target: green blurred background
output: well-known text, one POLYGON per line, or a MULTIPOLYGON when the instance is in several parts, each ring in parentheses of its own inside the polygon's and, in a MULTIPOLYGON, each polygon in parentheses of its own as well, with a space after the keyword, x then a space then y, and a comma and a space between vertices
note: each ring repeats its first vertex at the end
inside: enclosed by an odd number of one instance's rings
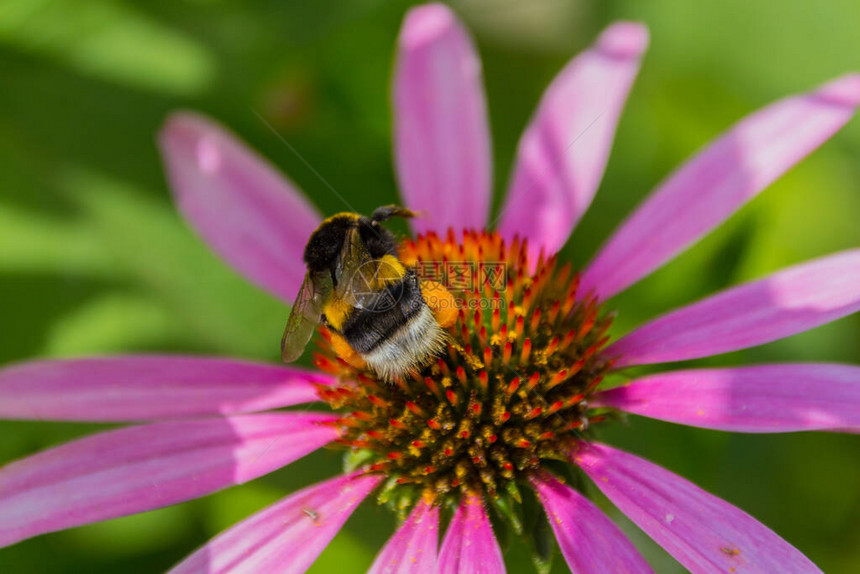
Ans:
MULTIPOLYGON (((365 212, 397 198, 391 163, 389 89, 396 34, 408 3, 388 0, 317 1, 157 0, 149 2, 76 0, 3 0, 0 11, 0 364, 46 356, 159 351, 224 354, 276 361, 286 307, 238 278, 196 239, 172 209, 153 138, 170 109, 199 109, 227 124, 291 176, 326 214, 344 207, 256 115, 262 116, 358 209, 365 212)), ((626 213, 674 166, 743 115, 775 99, 860 67, 860 7, 855 0, 585 1, 537 0, 463 0, 451 3, 472 30, 483 60, 492 127, 498 207, 519 135, 544 88, 569 57, 588 44, 609 21, 622 18, 646 21, 653 42, 627 106, 600 194, 564 252, 581 266, 626 213)), ((807 554, 827 572, 860 572, 860 443, 855 436, 816 433, 754 436, 691 429, 634 418, 601 432, 601 438, 654 460, 753 514, 807 554)), ((661 312, 724 287, 803 260, 860 244, 860 119, 855 121, 706 240, 617 300, 619 333, 661 312)), ((334 473, 341 465, 337 453, 322 451, 257 482, 172 508, 40 537, 0 551, 0 572, 161 572, 219 531, 295 489, 334 473)), ((791 360, 860 362, 860 317, 854 316, 771 345, 696 363, 718 365, 791 360)), ((314 572, 363 572, 394 527, 393 517, 366 504, 313 567, 314 572)), ((0 422, 0 464, 101 428, 94 425, 0 422)), ((599 497, 598 502, 616 517, 660 573, 684 570, 599 497)), ((521 544, 514 544, 506 556, 512 572, 528 571, 530 562, 521 544)))

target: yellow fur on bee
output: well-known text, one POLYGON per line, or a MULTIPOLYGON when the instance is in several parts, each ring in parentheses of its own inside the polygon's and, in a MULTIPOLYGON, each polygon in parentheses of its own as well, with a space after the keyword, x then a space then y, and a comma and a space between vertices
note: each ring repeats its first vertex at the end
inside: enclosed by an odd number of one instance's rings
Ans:
POLYGON ((331 345, 337 355, 352 366, 358 369, 362 369, 366 367, 366 364, 364 360, 347 342, 341 335, 331 332, 331 345))
POLYGON ((361 217, 360 214, 351 212, 341 212, 333 215, 323 220, 317 229, 323 227, 330 222, 335 219, 343 218, 345 217, 353 220, 357 220, 361 217))
POLYGON ((376 284, 376 288, 380 289, 403 278, 406 273, 406 269, 398 259, 391 255, 385 255, 377 260, 376 284))
POLYGON ((330 325, 336 330, 340 330, 352 308, 346 301, 332 296, 332 299, 323 306, 323 312, 330 325))
POLYGON ((456 322, 458 314, 454 297, 451 294, 443 285, 437 282, 427 280, 421 282, 421 289, 423 298, 433 313, 437 321, 441 327, 446 328, 451 326, 456 322))

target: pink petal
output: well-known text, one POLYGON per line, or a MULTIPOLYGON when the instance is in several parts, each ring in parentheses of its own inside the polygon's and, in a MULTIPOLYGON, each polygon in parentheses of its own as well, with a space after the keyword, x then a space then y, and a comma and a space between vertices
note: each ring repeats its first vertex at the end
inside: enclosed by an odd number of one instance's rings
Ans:
POLYGON ((346 476, 341 476, 304 489, 269 507, 222 533, 171 570, 171 574, 263 573, 268 572, 295 573, 303 572, 312 564, 338 532, 355 509, 380 481, 382 477, 356 473, 346 476))
POLYGON ((291 304, 295 298, 305 272, 302 256, 306 242, 320 222, 320 217, 295 186, 266 161, 220 125, 200 115, 184 112, 170 116, 159 136, 159 145, 170 185, 179 209, 195 230, 223 259, 252 282, 291 304))
POLYGON ((737 432, 788 432, 808 430, 852 430, 860 433, 860 367, 834 364, 780 364, 728 369, 696 369, 654 375, 635 380, 627 385, 597 394, 591 401, 591 406, 611 406, 635 414, 687 425, 737 432))
POLYGON ((477 574, 504 574, 506 570, 500 549, 480 496, 467 495, 462 500, 449 526, 444 539, 439 557, 439 574, 458 574, 462 572, 477 574))
POLYGON ((240 484, 282 467, 333 440, 338 434, 332 426, 323 424, 334 419, 330 414, 292 412, 161 423, 114 430, 75 441, 9 464, 0 469, 0 547, 40 534, 154 509, 199 497, 232 485, 240 484))
POLYGON ((685 567, 694 572, 774 572, 790 572, 796 574, 820 571, 811 561, 769 529, 744 512, 665 469, 627 453, 602 445, 588 445, 581 442, 580 448, 572 454, 572 458, 616 506, 685 567))
POLYGON ((532 482, 539 495, 566 561, 571 571, 583 574, 613 572, 638 573, 653 571, 622 531, 596 506, 581 494, 548 475, 532 478, 532 482))
POLYGON ((616 367, 691 359, 718 354, 762 344, 807 330, 860 310, 860 249, 838 253, 789 268, 760 280, 733 288, 667 314, 635 330, 609 347, 606 354, 619 357, 616 367))
POLYGON ((404 523, 386 544, 377 556, 367 574, 437 574, 437 548, 439 513, 439 508, 422 499, 404 523))
POLYGON ((171 356, 119 356, 113 357, 36 361, 0 369, 0 418, 20 419, 114 422, 175 418, 260 411, 317 401, 315 384, 330 384, 331 378, 305 370, 264 364, 215 358, 171 356))
POLYGON ((852 74, 837 79, 810 93, 781 100, 746 118, 684 165, 659 186, 620 227, 600 251, 583 276, 583 289, 595 291, 601 298, 606 299, 628 287, 673 258, 723 221, 772 182, 828 139, 850 119, 860 101, 860 75, 852 74))
POLYGON ((522 136, 509 193, 500 215, 499 232, 508 239, 516 234, 530 239, 530 247, 535 255, 541 247, 552 254, 562 247, 591 202, 602 178, 616 129, 626 98, 639 69, 640 59, 648 45, 648 31, 642 24, 621 22, 612 25, 603 32, 592 47, 569 63, 554 80, 544 95, 534 117, 522 136))
POLYGON ((442 4, 427 4, 410 10, 406 15, 399 37, 398 56, 393 88, 395 165, 404 201, 408 207, 425 213, 411 222, 416 231, 474 228, 483 228, 487 223, 491 194, 491 148, 480 62, 468 33, 450 9, 442 4))

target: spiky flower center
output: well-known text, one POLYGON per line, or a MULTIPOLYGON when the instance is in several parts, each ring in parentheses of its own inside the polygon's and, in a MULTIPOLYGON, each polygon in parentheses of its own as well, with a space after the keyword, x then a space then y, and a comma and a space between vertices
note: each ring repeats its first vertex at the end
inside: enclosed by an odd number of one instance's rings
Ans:
POLYGON ((569 264, 559 267, 554 256, 546 260, 541 256, 533 268, 529 267, 527 244, 516 239, 508 246, 496 233, 465 231, 459 239, 450 231, 444 240, 432 232, 401 244, 401 260, 417 269, 420 277, 443 282, 453 296, 459 316, 451 329, 447 352, 418 372, 393 383, 378 380, 372 371, 352 367, 333 352, 325 331, 315 365, 338 378, 338 385, 319 389, 321 398, 343 414, 337 423, 343 432, 338 442, 359 454, 370 470, 390 476, 389 487, 433 492, 437 497, 457 496, 463 488, 494 498, 549 460, 565 460, 572 441, 601 417, 589 416, 588 399, 611 364, 599 351, 607 343, 611 316, 603 314, 595 296, 578 292, 579 278, 569 264))

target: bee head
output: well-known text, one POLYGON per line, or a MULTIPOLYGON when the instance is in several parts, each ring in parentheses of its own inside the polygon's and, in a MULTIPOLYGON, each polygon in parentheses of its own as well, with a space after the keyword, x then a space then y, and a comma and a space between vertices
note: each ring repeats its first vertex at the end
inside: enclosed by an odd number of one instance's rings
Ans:
POLYGON ((357 227, 362 242, 371 256, 375 259, 388 255, 397 255, 397 242, 393 234, 378 223, 400 213, 395 213, 393 208, 378 208, 371 219, 354 213, 340 213, 325 220, 310 237, 304 252, 304 260, 310 272, 319 272, 334 269, 343 249, 348 232, 357 227))
POLYGON ((303 257, 309 271, 314 272, 319 272, 333 269, 342 250, 348 231, 356 226, 357 218, 355 214, 344 213, 333 216, 325 220, 312 234, 305 248, 303 257))
POLYGON ((377 208, 369 218, 361 217, 357 220, 361 238, 373 258, 377 259, 387 255, 397 255, 398 246, 394 235, 379 223, 394 217, 412 218, 417 214, 406 208, 394 205, 388 205, 377 208))

